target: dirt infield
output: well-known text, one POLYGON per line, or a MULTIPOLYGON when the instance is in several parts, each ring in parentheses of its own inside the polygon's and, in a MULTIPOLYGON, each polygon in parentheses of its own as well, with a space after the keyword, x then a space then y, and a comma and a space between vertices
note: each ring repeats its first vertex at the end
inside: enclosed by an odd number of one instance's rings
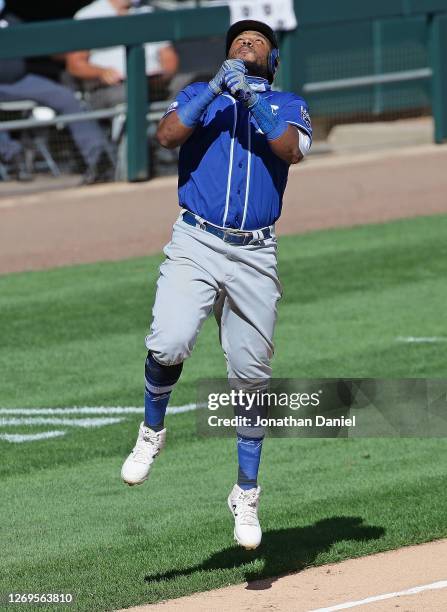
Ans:
MULTIPOLYGON (((169 239, 172 224, 178 213, 175 178, 162 178, 149 183, 105 185, 0 199, 0 274, 103 260, 116 260, 158 252, 169 239)), ((278 234, 293 234, 316 229, 384 221, 391 219, 447 212, 447 146, 422 145, 415 147, 380 152, 311 158, 302 165, 292 168, 284 202, 283 214, 277 225, 278 234)))
POLYGON ((283 612, 329 612, 351 608, 373 612, 387 612, 400 609, 404 612, 444 612, 447 608, 447 539, 422 545, 410 547, 310 569, 282 577, 251 582, 168 601, 159 604, 130 608, 127 612, 169 612, 173 611, 192 612, 232 612, 269 610, 283 612), (422 587, 418 592, 412 593, 414 587, 422 587))

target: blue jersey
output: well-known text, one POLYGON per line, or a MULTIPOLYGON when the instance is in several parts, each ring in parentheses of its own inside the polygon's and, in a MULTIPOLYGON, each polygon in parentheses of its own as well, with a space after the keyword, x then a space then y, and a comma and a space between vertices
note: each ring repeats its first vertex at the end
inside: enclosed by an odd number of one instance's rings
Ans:
MULTIPOLYGON (((213 100, 202 115, 199 123, 188 140, 181 146, 179 160, 179 181, 178 186, 179 204, 193 213, 218 226, 246 230, 254 230, 272 225, 280 216, 283 196, 287 181, 289 164, 274 154, 253 116, 243 104, 237 101, 229 93, 224 93, 213 100)), ((272 91, 267 81, 258 78, 248 77, 250 83, 281 117, 312 137, 311 124, 306 101, 292 93, 272 91)), ((175 102, 168 108, 168 113, 180 107, 204 90, 209 85, 200 82, 191 84, 178 94, 175 102)))

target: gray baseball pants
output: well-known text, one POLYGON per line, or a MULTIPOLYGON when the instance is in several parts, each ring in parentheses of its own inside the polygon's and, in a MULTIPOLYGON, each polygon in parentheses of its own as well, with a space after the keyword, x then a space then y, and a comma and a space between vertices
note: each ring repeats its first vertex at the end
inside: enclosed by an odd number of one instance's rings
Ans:
POLYGON ((172 240, 164 249, 166 260, 161 264, 150 332, 146 339, 146 345, 158 362, 164 365, 178 364, 190 356, 202 325, 213 311, 219 326, 221 344, 227 363, 228 378, 242 380, 270 379, 274 328, 277 316, 277 303, 281 296, 281 287, 277 275, 276 238, 272 237, 260 243, 243 246, 232 245, 213 235, 183 222, 180 215, 174 226, 172 240))

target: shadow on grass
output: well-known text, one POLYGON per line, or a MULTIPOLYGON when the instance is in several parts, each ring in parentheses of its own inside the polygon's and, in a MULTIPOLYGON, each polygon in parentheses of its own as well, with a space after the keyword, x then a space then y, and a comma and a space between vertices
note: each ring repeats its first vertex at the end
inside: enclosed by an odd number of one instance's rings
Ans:
POLYGON ((256 580, 259 581, 247 586, 248 589, 261 590, 270 588, 276 578, 261 579, 292 571, 299 571, 312 564, 320 553, 329 551, 333 544, 343 541, 355 541, 360 542, 378 539, 384 536, 385 528, 364 525, 361 517, 340 516, 323 519, 310 526, 276 530, 265 532, 260 547, 254 551, 247 551, 235 545, 213 554, 201 563, 182 570, 173 570, 162 573, 147 575, 144 580, 150 582, 173 579, 190 575, 196 572, 238 568, 242 568, 245 580, 249 582, 256 580), (260 559, 264 562, 262 569, 254 569, 251 562, 260 559))

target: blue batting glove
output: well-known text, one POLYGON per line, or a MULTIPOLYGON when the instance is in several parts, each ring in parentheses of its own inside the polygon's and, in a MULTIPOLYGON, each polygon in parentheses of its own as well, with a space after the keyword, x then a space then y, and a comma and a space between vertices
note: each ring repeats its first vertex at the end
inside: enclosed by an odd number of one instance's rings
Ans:
POLYGON ((245 105, 256 120, 259 127, 265 135, 268 140, 274 140, 283 135, 288 128, 288 123, 272 110, 270 104, 251 88, 243 73, 233 70, 226 73, 224 77, 224 85, 231 94, 245 105))
POLYGON ((217 73, 209 83, 209 86, 211 90, 216 96, 222 93, 223 83, 224 77, 227 72, 232 71, 236 71, 242 74, 246 74, 247 70, 243 61, 239 59, 225 60, 217 73))
POLYGON ((259 95, 254 91, 251 88, 245 77, 245 74, 235 70, 232 70, 225 73, 224 78, 224 86, 236 99, 241 101, 249 108, 253 106, 258 101, 259 95))
POLYGON ((224 75, 230 70, 239 74, 245 73, 246 69, 243 61, 238 59, 233 60, 227 60, 224 62, 214 78, 209 82, 208 87, 198 95, 193 97, 188 103, 180 107, 177 113, 182 123, 187 127, 193 128, 199 123, 201 115, 208 106, 222 91, 224 75))

